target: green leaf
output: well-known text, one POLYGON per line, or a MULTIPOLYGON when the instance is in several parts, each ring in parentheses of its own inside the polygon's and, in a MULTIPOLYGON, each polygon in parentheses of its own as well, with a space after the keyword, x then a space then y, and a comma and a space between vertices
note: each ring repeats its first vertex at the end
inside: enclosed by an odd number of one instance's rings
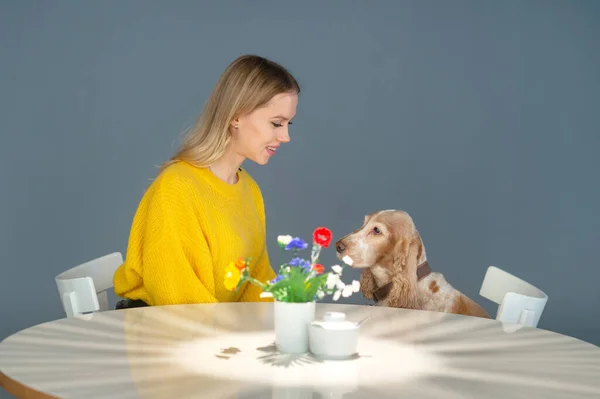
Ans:
POLYGON ((317 276, 310 279, 307 283, 308 284, 305 290, 306 296, 308 298, 314 298, 314 297, 320 288, 324 285, 325 285, 327 278, 327 274, 323 274, 317 276))

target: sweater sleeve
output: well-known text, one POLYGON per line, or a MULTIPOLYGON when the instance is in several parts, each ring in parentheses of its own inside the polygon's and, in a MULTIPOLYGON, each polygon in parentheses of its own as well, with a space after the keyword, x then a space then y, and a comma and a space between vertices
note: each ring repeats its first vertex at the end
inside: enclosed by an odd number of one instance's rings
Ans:
MULTIPOLYGON (((160 305, 219 302, 214 296, 212 259, 208 245, 199 222, 199 208, 192 193, 185 182, 181 182, 178 178, 172 177, 158 182, 146 200, 144 208, 140 211, 143 215, 136 229, 138 236, 135 241, 137 244, 127 256, 136 256, 141 267, 140 274, 148 297, 146 301, 151 305, 160 305)), ((130 270, 124 273, 134 273, 137 271, 130 270)))
MULTIPOLYGON (((266 243, 265 241, 264 251, 251 270, 251 276, 263 283, 276 277, 276 275, 271 266, 266 243)), ((253 284, 248 283, 244 289, 244 291, 240 297, 240 301, 245 302, 268 301, 272 301, 272 299, 260 298, 262 292, 260 288, 253 284)), ((263 230, 266 237, 266 220, 264 202, 260 188, 256 184, 252 184, 253 195, 261 220, 263 230)))
MULTIPOLYGON (((264 283, 272 279, 276 276, 270 264, 269 257, 265 246, 265 250, 260 258, 251 269, 251 276, 261 282, 264 283)), ((253 284, 247 283, 241 296, 240 297, 240 302, 272 301, 272 299, 266 298, 259 298, 262 291, 260 288, 253 284)))

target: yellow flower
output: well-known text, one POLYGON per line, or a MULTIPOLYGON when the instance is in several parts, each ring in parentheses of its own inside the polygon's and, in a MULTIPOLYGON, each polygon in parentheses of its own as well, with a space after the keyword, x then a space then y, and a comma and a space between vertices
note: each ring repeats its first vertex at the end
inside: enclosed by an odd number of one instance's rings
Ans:
POLYGON ((229 291, 234 291, 237 286, 240 280, 241 274, 234 262, 230 262, 230 263, 225 269, 225 275, 224 282, 225 288, 229 291))

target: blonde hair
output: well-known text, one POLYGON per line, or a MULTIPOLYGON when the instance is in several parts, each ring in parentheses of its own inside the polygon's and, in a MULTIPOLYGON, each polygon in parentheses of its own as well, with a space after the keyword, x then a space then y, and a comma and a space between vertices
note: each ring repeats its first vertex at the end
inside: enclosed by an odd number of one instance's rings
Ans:
POLYGON ((161 170, 178 161, 184 161, 198 167, 207 167, 223 155, 231 138, 230 124, 236 118, 249 113, 265 105, 277 94, 288 92, 300 93, 300 88, 295 78, 282 66, 265 58, 254 55, 242 55, 230 64, 220 77, 206 103, 200 117, 194 127, 188 131, 179 149, 172 158, 161 166, 161 170))

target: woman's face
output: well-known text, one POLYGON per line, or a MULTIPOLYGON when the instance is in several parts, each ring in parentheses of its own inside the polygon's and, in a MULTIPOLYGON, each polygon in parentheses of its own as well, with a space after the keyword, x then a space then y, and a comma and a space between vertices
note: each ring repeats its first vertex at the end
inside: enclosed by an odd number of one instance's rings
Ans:
POLYGON ((298 98, 297 93, 281 93, 273 97, 266 106, 255 110, 251 113, 244 116, 240 117, 232 122, 233 138, 234 146, 236 153, 261 165, 268 163, 269 159, 275 154, 281 143, 286 143, 290 141, 289 132, 289 126, 296 113, 298 98))

